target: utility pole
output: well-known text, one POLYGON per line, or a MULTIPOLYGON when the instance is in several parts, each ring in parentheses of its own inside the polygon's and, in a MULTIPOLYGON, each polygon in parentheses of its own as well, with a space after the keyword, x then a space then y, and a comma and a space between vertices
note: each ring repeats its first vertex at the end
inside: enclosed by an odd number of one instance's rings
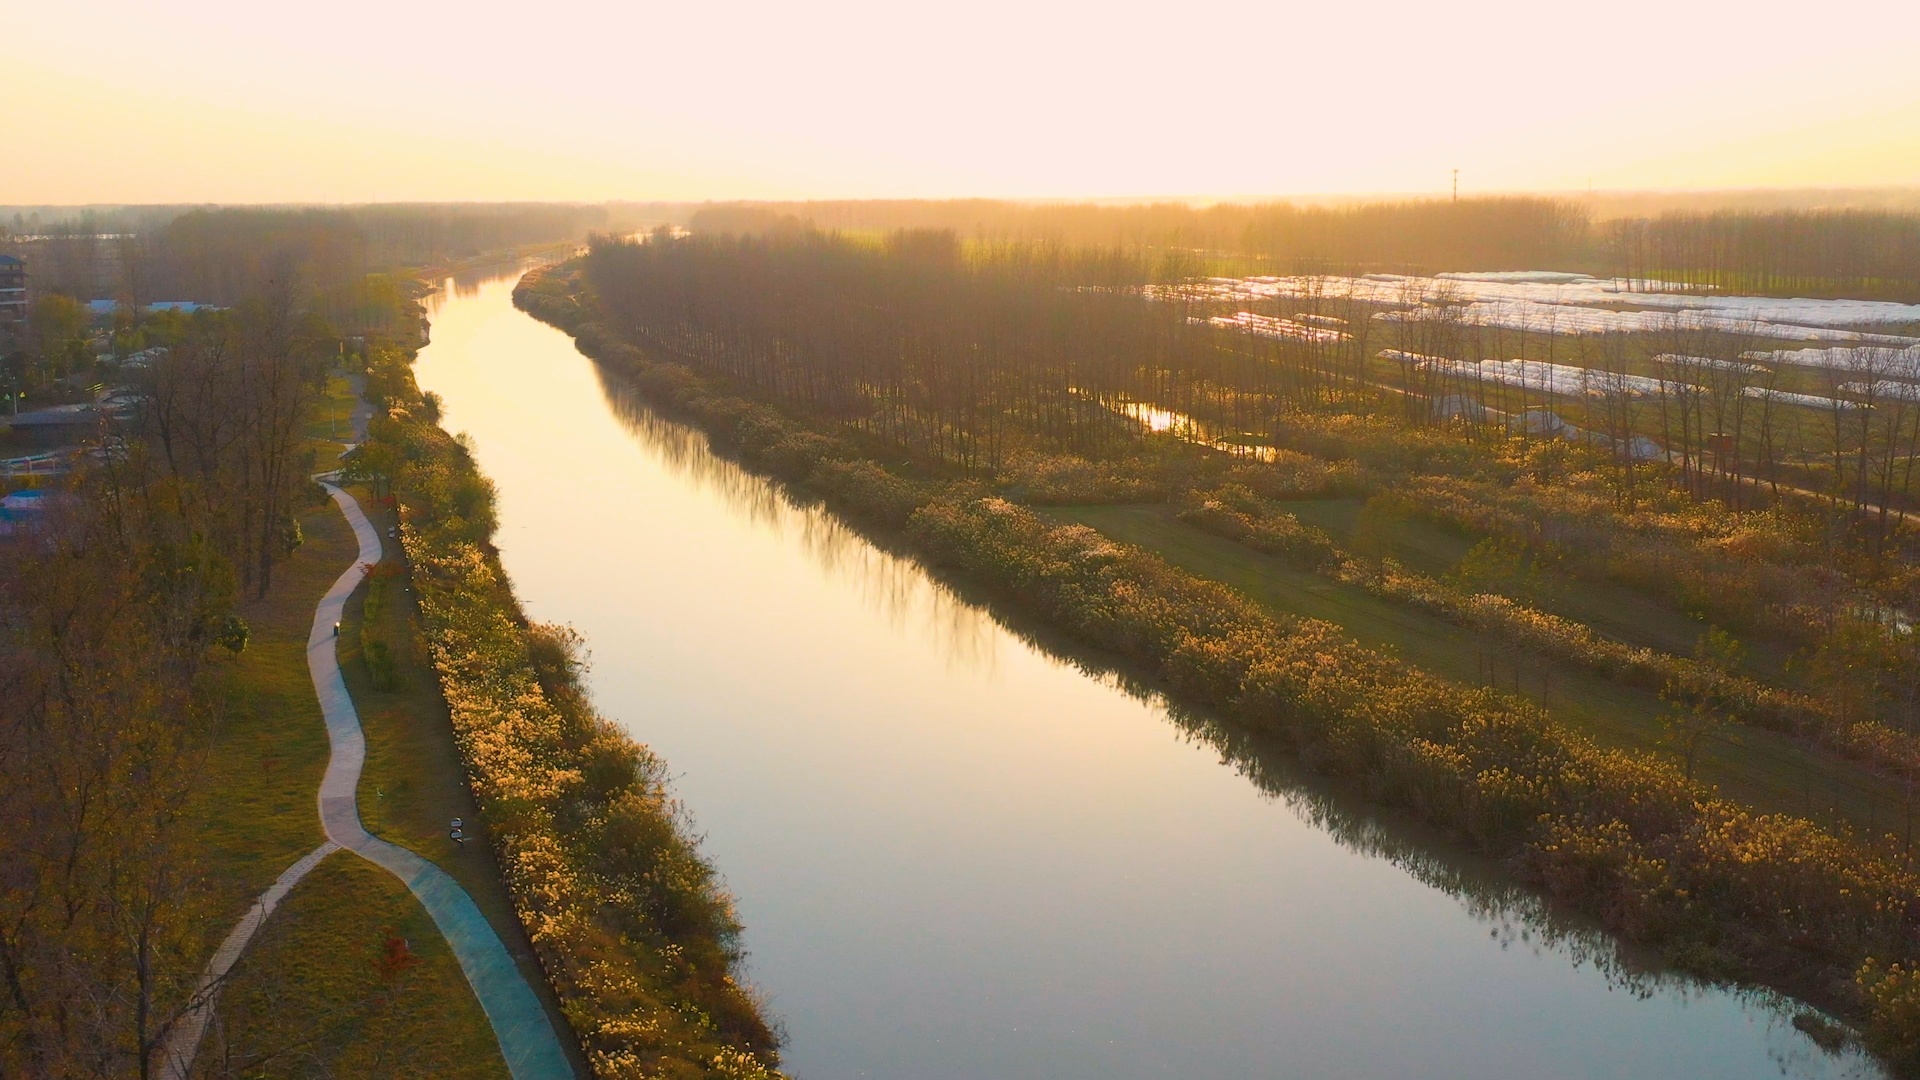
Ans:
POLYGON ((1459 169, 1455 167, 1452 171, 1452 201, 1457 203, 1458 199, 1458 179, 1459 169))

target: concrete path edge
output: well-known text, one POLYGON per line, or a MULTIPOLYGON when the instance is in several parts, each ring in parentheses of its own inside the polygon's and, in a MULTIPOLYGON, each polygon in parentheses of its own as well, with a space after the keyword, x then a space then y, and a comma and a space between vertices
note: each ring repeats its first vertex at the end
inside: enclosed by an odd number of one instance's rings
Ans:
POLYGON ((210 960, 189 1004, 169 1034, 162 1052, 160 1075, 163 1080, 186 1080, 212 1014, 214 1003, 232 968, 262 924, 295 885, 327 856, 341 849, 339 845, 329 839, 283 872, 256 901, 224 940, 210 960))

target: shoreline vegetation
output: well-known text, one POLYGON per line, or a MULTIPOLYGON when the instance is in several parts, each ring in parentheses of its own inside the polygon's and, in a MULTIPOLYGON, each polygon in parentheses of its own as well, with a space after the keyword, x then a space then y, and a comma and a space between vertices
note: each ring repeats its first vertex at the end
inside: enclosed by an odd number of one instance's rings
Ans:
POLYGON ((527 622, 492 545, 494 491, 463 444, 437 426, 437 401, 419 391, 412 374, 413 348, 380 347, 369 350, 368 398, 377 409, 354 470, 394 498, 428 658, 441 686, 476 803, 493 842, 508 894, 595 1077, 677 1077, 746 1080, 777 1076, 779 1036, 737 971, 743 956, 731 900, 698 850, 682 808, 668 790, 665 764, 593 708, 584 685, 585 643, 568 628, 527 622))
MULTIPOLYGON (((582 353, 629 378, 648 400, 701 426, 720 448, 843 516, 898 537, 920 558, 985 587, 1002 602, 1152 675, 1179 702, 1214 709, 1294 752, 1310 771, 1355 784, 1377 803, 1411 813, 1504 865, 1526 885, 1695 975, 1781 990, 1859 1025, 1867 1045, 1902 1073, 1920 1067, 1920 882, 1898 849, 1790 815, 1754 813, 1695 782, 1669 757, 1602 748, 1517 695, 1441 679, 1350 639, 1333 624, 1265 611, 1237 592, 1084 526, 1051 524, 1017 498, 1039 505, 1094 488, 1111 489, 1107 502, 1139 497, 1192 462, 1174 453, 1161 475, 1130 476, 1129 461, 1069 459, 1073 478, 1007 450, 991 485, 975 470, 917 452, 890 468, 902 455, 897 440, 835 420, 831 387, 795 384, 790 410, 778 379, 801 378, 799 365, 779 368, 771 386, 744 377, 719 334, 702 332, 692 292, 684 324, 650 328, 634 311, 612 316, 600 288, 618 279, 627 250, 592 255, 527 275, 514 293, 518 307, 571 335, 582 353)), ((1696 659, 1599 656, 1641 678, 1710 684, 1704 697, 1748 695, 1752 712, 1766 709, 1724 656, 1704 651, 1696 659)), ((1275 547, 1321 565, 1327 545, 1265 513, 1275 547)), ((1319 429, 1331 442, 1364 435, 1358 422, 1319 429)), ((1089 413, 1069 419, 1097 443, 1122 437, 1093 429, 1089 413)), ((1251 523, 1215 512, 1215 526, 1252 532, 1251 523)), ((1430 435, 1415 451, 1437 455, 1449 450, 1430 435)), ((1593 642, 1568 638, 1561 648, 1592 650, 1593 642)), ((1805 699, 1770 690, 1797 712, 1805 699)), ((1534 614, 1508 604, 1507 622, 1534 614)))

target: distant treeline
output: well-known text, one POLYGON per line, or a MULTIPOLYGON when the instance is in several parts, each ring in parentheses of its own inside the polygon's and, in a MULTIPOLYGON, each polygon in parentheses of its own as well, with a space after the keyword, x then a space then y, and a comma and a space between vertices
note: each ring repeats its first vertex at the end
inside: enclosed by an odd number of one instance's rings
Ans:
POLYGON ((1920 281, 1920 214, 1868 210, 1808 211, 1785 210, 1766 212, 1671 213, 1652 220, 1625 220, 1609 224, 1605 235, 1622 276, 1660 278, 1732 293, 1821 295, 1871 299, 1911 299, 1920 281))
POLYGON ((31 238, 0 245, 27 260, 31 286, 38 293, 57 292, 83 299, 107 298, 132 301, 181 300, 227 305, 270 280, 296 278, 302 288, 322 292, 360 281, 369 274, 463 258, 516 245, 562 241, 611 227, 605 207, 561 204, 394 204, 337 208, 185 208, 169 217, 157 212, 88 215, 47 226, 31 238))
POLYGON ((1422 272, 1474 270, 1565 269, 1620 276, 1656 276, 1732 291, 1920 299, 1920 212, 1902 209, 1792 209, 1664 210, 1657 215, 1599 220, 1581 200, 1528 197, 1495 197, 1314 206, 1288 203, 1192 205, 1174 202, 1141 205, 1039 204, 989 200, 738 203, 702 207, 690 219, 696 233, 761 234, 815 229, 833 231, 949 230, 966 239, 1043 241, 1063 245, 1179 250, 1263 260, 1277 271, 1330 268, 1422 272))
POLYGON ((1573 204, 1542 198, 1513 197, 1439 201, 1384 202, 1343 206, 1302 206, 1289 203, 1192 205, 1174 202, 1143 205, 1035 204, 988 200, 819 202, 792 204, 733 204, 702 208, 691 217, 695 232, 762 233, 813 227, 828 231, 919 229, 950 230, 963 237, 992 240, 1042 240, 1069 246, 1182 249, 1264 257, 1282 263, 1331 263, 1346 266, 1529 268, 1583 258, 1590 238, 1586 214, 1573 204))

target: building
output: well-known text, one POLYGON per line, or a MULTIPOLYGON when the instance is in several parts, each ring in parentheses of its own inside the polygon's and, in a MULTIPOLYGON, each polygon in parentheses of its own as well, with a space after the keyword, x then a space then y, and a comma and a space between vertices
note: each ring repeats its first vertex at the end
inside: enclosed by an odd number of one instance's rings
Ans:
POLYGON ((96 440, 134 417, 139 402, 122 391, 101 402, 61 405, 0 417, 0 424, 10 431, 15 442, 34 447, 57 447, 78 445, 96 440))
POLYGON ((0 537, 10 537, 19 535, 40 524, 45 519, 45 512, 51 503, 45 490, 28 489, 12 493, 0 499, 0 537))
POLYGON ((12 255, 0 254, 0 324, 17 326, 24 323, 27 315, 27 275, 24 261, 12 255))
MULTIPOLYGON (((138 307, 138 314, 150 314, 161 312, 173 312, 192 315, 197 312, 223 310, 213 305, 190 301, 155 301, 138 307)), ((95 299, 87 302, 88 315, 96 322, 103 323, 108 322, 128 305, 118 300, 110 299, 95 299)))

